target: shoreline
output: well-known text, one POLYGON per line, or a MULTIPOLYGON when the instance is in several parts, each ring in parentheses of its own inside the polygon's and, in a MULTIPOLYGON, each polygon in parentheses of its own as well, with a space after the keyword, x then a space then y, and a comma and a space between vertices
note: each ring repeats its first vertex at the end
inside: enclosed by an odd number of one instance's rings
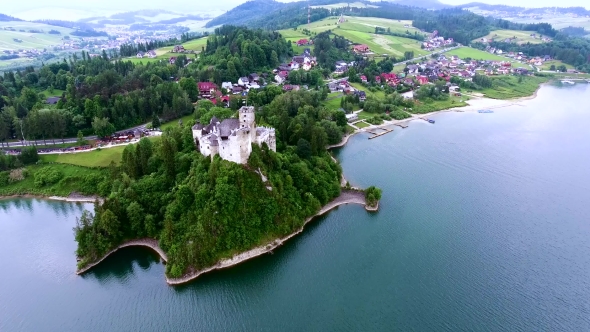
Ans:
MULTIPOLYGON (((192 281, 205 273, 234 266, 243 262, 270 252, 283 244, 290 239, 303 232, 307 224, 316 218, 342 205, 353 204, 363 205, 367 211, 377 212, 379 205, 372 207, 368 207, 365 200, 364 192, 352 190, 342 190, 340 195, 324 206, 314 215, 307 218, 301 228, 282 238, 275 239, 269 243, 265 244, 235 255, 230 258, 222 259, 214 265, 204 269, 192 272, 180 278, 170 278, 165 276, 166 284, 173 286, 181 285, 192 281)), ((154 239, 139 239, 125 242, 109 252, 95 262, 90 264, 82 269, 76 271, 77 276, 85 273, 102 262, 112 254, 123 248, 135 246, 141 246, 150 248, 156 252, 164 262, 168 261, 167 255, 159 246, 158 241, 154 239)))
POLYGON ((400 124, 408 124, 413 121, 418 120, 424 120, 424 118, 434 115, 447 112, 474 112, 481 109, 497 109, 512 106, 523 106, 518 104, 519 102, 531 100, 535 99, 543 86, 550 84, 553 80, 542 83, 539 86, 532 95, 528 96, 509 99, 494 99, 483 96, 470 96, 472 99, 465 101, 468 105, 450 108, 422 114, 414 114, 409 118, 401 120, 397 120, 385 121, 379 125, 373 125, 357 130, 344 138, 342 142, 326 147, 329 149, 343 147, 346 145, 351 137, 359 133, 365 133, 370 130, 383 128, 400 124))
POLYGON ((103 198, 96 196, 88 196, 73 194, 69 194, 71 195, 67 197, 61 196, 52 196, 36 194, 15 194, 17 195, 0 196, 0 200, 18 199, 29 198, 57 201, 76 203, 93 203, 97 200, 102 203, 103 198))
POLYGON ((336 198, 324 206, 314 215, 306 219, 301 228, 286 236, 275 240, 269 243, 235 255, 231 258, 221 260, 214 266, 190 273, 180 278, 170 278, 166 277, 166 282, 170 285, 174 286, 184 284, 189 282, 208 272, 226 268, 239 264, 243 262, 270 252, 283 244, 290 239, 303 232, 306 225, 313 220, 339 206, 349 204, 358 204, 367 207, 363 192, 350 190, 342 190, 341 194, 336 198))
POLYGON ((76 272, 77 275, 81 275, 85 273, 91 269, 99 264, 111 255, 120 249, 128 247, 136 246, 147 247, 151 249, 156 252, 165 263, 168 261, 167 256, 164 251, 160 248, 157 240, 148 238, 143 239, 127 241, 120 245, 116 248, 110 251, 106 254, 99 260, 89 265, 82 269, 78 269, 76 272))

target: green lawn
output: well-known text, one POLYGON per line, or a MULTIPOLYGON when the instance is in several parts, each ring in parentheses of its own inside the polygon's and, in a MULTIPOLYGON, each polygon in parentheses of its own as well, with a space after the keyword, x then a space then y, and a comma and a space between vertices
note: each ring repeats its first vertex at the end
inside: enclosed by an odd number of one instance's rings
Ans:
MULTIPOLYGON (((62 164, 57 164, 45 165, 41 164, 26 167, 28 174, 24 180, 1 187, 0 188, 0 196, 20 195, 27 194, 51 196, 67 196, 74 191, 81 191, 81 186, 80 184, 86 176, 93 175, 102 175, 108 170, 102 169, 95 169, 78 166, 62 164), (37 171, 45 167, 50 167, 59 171, 63 174, 63 178, 58 183, 38 188, 34 184, 34 176, 37 171)), ((85 194, 95 194, 93 193, 82 193, 85 194)))
POLYGON ((476 60, 483 60, 504 61, 508 61, 508 58, 503 57, 483 51, 468 47, 462 47, 446 52, 447 55, 455 55, 462 59, 469 58, 476 60))
POLYGON ((110 165, 111 161, 115 162, 115 164, 119 164, 121 161, 123 151, 126 146, 119 146, 117 147, 109 148, 87 152, 84 152, 72 154, 61 154, 41 155, 40 157, 42 161, 76 165, 78 166, 93 167, 106 167, 110 165))
MULTIPOLYGON (((161 129, 163 130, 176 126, 176 127, 179 126, 179 118, 174 120, 170 121, 161 125, 161 129)), ((183 124, 187 124, 188 122, 193 121, 190 123, 194 123, 195 121, 195 117, 194 113, 185 116, 181 118, 180 117, 180 121, 181 119, 183 124)))
POLYGON ((371 125, 363 121, 360 122, 358 122, 354 124, 357 127, 362 129, 363 128, 369 127, 371 125))
POLYGON ((372 97, 377 99, 382 100, 385 98, 385 92, 381 90, 379 90, 375 92, 370 91, 369 88, 366 87, 359 83, 350 83, 350 85, 354 87, 356 89, 361 91, 365 91, 367 97, 372 97))
POLYGON ((523 77, 523 81, 519 83, 517 76, 500 76, 494 78, 493 88, 486 89, 478 91, 484 93, 486 97, 496 99, 501 99, 503 100, 524 97, 532 95, 539 87, 541 83, 547 82, 550 78, 543 77, 529 76, 523 77))
POLYGON ((462 100, 456 97, 452 97, 446 100, 440 101, 422 102, 417 101, 414 107, 408 112, 416 114, 423 114, 443 110, 458 107, 467 106, 468 104, 464 101, 468 98, 463 97, 462 100))
POLYGON ((551 60, 553 61, 548 61, 544 62, 542 66, 539 67, 540 70, 550 70, 551 65, 555 65, 555 67, 558 67, 562 65, 565 65, 567 69, 571 69, 574 68, 574 67, 568 64, 562 62, 558 60, 551 60))
POLYGON ((334 33, 347 39, 354 43, 361 44, 366 44, 376 56, 381 56, 385 55, 392 56, 399 58, 403 57, 406 51, 413 51, 415 56, 416 57, 430 54, 430 52, 420 49, 420 42, 407 38, 384 35, 380 35, 361 31, 347 30, 343 28, 333 29, 334 33))
MULTIPOLYGON (((136 64, 144 64, 163 61, 168 61, 172 57, 176 57, 183 54, 175 53, 170 52, 174 46, 169 46, 161 48, 155 50, 157 56, 154 58, 150 58, 146 57, 142 58, 138 58, 134 56, 126 59, 136 64)), ((192 50, 198 53, 202 52, 202 48, 206 46, 207 36, 202 38, 196 39, 182 44, 186 50, 192 50)), ((185 54, 188 58, 194 58, 195 54, 185 54)))
POLYGON ((45 90, 41 92, 46 98, 49 97, 55 97, 53 96, 61 97, 64 91, 65 90, 53 89, 53 90, 51 93, 49 90, 45 90))
MULTIPOLYGON (((539 37, 539 33, 534 31, 528 31, 506 30, 495 30, 486 36, 482 38, 486 38, 489 41, 493 39, 495 41, 503 41, 508 38, 512 38, 516 37, 517 39, 513 42, 520 44, 527 43, 531 43, 533 44, 538 43, 542 43, 542 41, 539 37), (536 38, 531 37, 531 34, 536 34, 536 38)), ((481 41, 481 38, 473 39, 473 42, 481 41)))

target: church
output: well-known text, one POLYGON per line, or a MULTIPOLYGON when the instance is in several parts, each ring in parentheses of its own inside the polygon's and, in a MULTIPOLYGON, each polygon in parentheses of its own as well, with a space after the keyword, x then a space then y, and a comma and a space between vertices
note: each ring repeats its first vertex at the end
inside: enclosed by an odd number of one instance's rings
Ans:
POLYGON ((260 146, 265 142, 271 150, 276 151, 276 137, 274 128, 260 127, 256 127, 254 106, 245 106, 240 108, 238 118, 231 118, 220 121, 214 116, 208 125, 198 123, 192 127, 192 133, 198 149, 203 156, 212 156, 219 155, 222 159, 241 164, 246 164, 252 150, 252 144, 254 143, 260 146))

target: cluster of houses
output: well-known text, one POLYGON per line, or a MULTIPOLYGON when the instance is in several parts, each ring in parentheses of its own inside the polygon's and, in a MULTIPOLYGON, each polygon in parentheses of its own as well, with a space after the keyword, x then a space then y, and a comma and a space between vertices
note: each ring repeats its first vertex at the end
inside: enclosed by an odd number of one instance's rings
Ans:
POLYGON ((145 57, 150 58, 155 58, 157 55, 155 51, 154 50, 150 50, 146 52, 138 52, 137 54, 137 58, 143 58, 145 57))
POLYGON ((297 55, 292 58, 291 62, 282 64, 278 66, 278 68, 274 69, 273 72, 275 74, 274 79, 279 85, 285 83, 288 78, 290 72, 294 70, 301 70, 308 71, 317 65, 317 61, 316 57, 311 56, 311 51, 307 47, 301 55, 297 55))
POLYGON ((255 73, 253 73, 245 77, 240 77, 236 83, 228 82, 222 82, 221 89, 217 84, 210 82, 198 82, 199 98, 202 99, 207 99, 216 104, 218 100, 222 102, 222 106, 229 107, 230 95, 238 95, 245 96, 252 89, 257 89, 264 85, 264 78, 255 73), (224 90, 225 94, 222 93, 222 89, 224 90))

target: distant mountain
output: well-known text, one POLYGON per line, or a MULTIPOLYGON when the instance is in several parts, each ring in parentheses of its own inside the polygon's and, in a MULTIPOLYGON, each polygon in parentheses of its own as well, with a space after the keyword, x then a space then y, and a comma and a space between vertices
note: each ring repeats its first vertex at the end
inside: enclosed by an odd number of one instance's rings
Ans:
POLYGON ((206 15, 197 15, 178 13, 165 10, 138 10, 140 11, 135 11, 119 13, 108 16, 98 17, 91 17, 78 20, 77 22, 91 24, 95 27, 103 27, 107 24, 118 25, 133 25, 140 24, 144 25, 146 24, 150 25, 173 24, 183 22, 189 20, 208 20, 210 17, 206 15), (168 14, 170 18, 159 20, 155 17, 162 14, 168 14))
POLYGON ((492 5, 484 3, 478 2, 469 3, 457 6, 458 8, 462 8, 467 9, 476 7, 481 10, 494 11, 498 11, 510 13, 531 14, 544 14, 548 12, 554 13, 569 14, 576 14, 582 16, 590 15, 590 11, 583 7, 547 7, 529 8, 516 6, 500 5, 492 5))
POLYGON ((244 3, 213 19, 205 25, 207 28, 225 24, 238 25, 242 25, 265 16, 272 12, 283 9, 293 5, 293 3, 284 3, 271 0, 253 0, 244 3))
POLYGON ((453 6, 445 4, 437 0, 389 0, 388 2, 394 3, 395 4, 408 6, 428 9, 432 10, 436 10, 448 8, 454 7, 453 6))
POLYGON ((0 12, 0 21, 22 21, 22 20, 8 15, 2 14, 0 12))

